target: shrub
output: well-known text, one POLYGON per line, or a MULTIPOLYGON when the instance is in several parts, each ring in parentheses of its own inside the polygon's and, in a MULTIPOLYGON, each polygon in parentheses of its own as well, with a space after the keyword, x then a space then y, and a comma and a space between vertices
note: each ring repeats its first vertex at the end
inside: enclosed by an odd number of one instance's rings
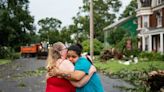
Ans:
POLYGON ((162 55, 161 56, 161 60, 164 61, 164 54, 162 55))
POLYGON ((0 59, 16 59, 20 57, 20 54, 16 53, 15 52, 13 48, 4 46, 0 46, 0 59))
MULTIPOLYGON (((93 44, 94 42, 94 55, 99 55, 101 50, 102 50, 103 46, 103 45, 99 40, 95 39, 94 40, 93 44)), ((82 42, 83 50, 85 52, 89 52, 90 51, 90 47, 89 40, 86 40, 82 42)))
POLYGON ((20 58, 21 54, 19 53, 12 53, 10 60, 11 59, 16 59, 20 58))
POLYGON ((0 46, 0 59, 9 58, 9 57, 11 53, 10 52, 10 48, 5 46, 0 46))
POLYGON ((141 52, 139 56, 140 58, 150 61, 150 60, 153 61, 163 61, 163 58, 164 56, 157 52, 141 52))

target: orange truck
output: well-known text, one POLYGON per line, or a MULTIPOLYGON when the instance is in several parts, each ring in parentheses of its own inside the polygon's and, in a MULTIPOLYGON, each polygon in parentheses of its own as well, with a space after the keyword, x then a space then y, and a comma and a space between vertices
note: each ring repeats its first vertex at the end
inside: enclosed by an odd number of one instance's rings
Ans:
POLYGON ((46 51, 44 47, 44 51, 42 45, 40 44, 32 44, 29 46, 21 46, 20 48, 20 52, 22 57, 37 57, 38 59, 41 58, 46 58, 48 53, 48 48, 46 51))
POLYGON ((37 54, 39 50, 39 47, 42 45, 36 44, 32 44, 29 46, 21 46, 20 48, 21 56, 26 57, 32 57, 37 56, 37 54))

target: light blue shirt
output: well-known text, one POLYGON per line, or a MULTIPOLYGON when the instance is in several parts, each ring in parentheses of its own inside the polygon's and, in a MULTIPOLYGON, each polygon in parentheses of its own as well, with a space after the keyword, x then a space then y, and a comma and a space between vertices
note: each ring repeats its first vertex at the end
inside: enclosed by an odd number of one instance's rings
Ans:
MULTIPOLYGON (((76 92, 104 92, 104 90, 100 79, 97 73, 94 73, 90 79, 87 83, 87 85, 86 83, 83 87, 77 88, 76 87, 76 92)), ((87 74, 88 74, 91 64, 86 58, 82 57, 81 57, 76 61, 75 66, 75 70, 77 70, 85 72, 87 74)))

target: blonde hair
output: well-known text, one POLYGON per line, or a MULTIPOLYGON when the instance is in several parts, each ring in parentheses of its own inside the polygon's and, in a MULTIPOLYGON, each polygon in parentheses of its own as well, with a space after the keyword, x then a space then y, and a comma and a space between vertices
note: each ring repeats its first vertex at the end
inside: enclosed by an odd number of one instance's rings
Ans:
POLYGON ((55 43, 54 43, 52 47, 49 48, 49 50, 48 55, 46 68, 49 69, 54 67, 55 65, 56 67, 56 61, 61 58, 60 50, 61 52, 65 46, 62 42, 57 42, 55 43))

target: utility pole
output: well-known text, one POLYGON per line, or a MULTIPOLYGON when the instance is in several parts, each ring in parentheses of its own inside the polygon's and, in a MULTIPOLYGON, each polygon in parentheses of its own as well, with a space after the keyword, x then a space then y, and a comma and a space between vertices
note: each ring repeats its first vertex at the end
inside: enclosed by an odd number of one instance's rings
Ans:
POLYGON ((94 28, 93 15, 93 0, 90 0, 90 52, 91 60, 93 61, 94 52, 93 45, 93 36, 94 28))

